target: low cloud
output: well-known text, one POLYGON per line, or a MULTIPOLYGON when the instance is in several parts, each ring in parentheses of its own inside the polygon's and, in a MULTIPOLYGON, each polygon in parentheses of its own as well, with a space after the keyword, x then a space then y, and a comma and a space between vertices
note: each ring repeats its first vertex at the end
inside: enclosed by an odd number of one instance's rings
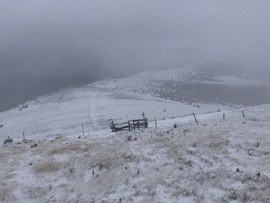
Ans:
POLYGON ((14 98, 18 95, 34 95, 55 89, 76 84, 83 84, 107 77, 120 77, 145 70, 161 69, 180 66, 193 61, 227 61, 236 63, 249 68, 268 68, 270 63, 268 55, 270 51, 269 28, 270 15, 268 11, 270 2, 264 1, 240 1, 236 2, 228 1, 116 1, 37 1, 20 0, 16 1, 0 1, 0 85, 1 92, 5 91, 14 98))

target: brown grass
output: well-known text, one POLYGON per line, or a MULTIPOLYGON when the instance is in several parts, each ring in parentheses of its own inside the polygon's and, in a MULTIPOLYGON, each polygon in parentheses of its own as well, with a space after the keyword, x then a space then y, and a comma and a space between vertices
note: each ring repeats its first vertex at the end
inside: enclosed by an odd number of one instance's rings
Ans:
POLYGON ((55 172, 65 167, 66 165, 66 163, 60 162, 49 161, 45 161, 41 163, 39 163, 33 166, 33 171, 34 169, 35 173, 46 173, 55 172))
POLYGON ((70 144, 66 146, 61 146, 57 147, 57 146, 55 147, 47 153, 48 155, 59 154, 63 154, 67 153, 78 152, 81 148, 81 143, 73 143, 71 144, 70 144))
POLYGON ((3 177, 3 180, 8 180, 14 177, 15 176, 17 175, 14 173, 10 173, 6 175, 3 177))
POLYGON ((8 184, 0 182, 0 202, 14 202, 18 201, 12 193, 13 191, 12 189, 8 184))

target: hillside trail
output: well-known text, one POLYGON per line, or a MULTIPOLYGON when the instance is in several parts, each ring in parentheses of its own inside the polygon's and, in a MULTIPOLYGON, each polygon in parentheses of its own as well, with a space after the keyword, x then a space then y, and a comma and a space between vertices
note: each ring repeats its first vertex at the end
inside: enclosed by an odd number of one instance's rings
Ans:
POLYGON ((87 111, 88 123, 91 131, 95 131, 99 130, 104 129, 107 124, 106 125, 106 120, 105 115, 102 110, 104 107, 104 99, 106 95, 103 94, 107 92, 103 89, 99 88, 95 88, 91 91, 88 91, 84 94, 86 94, 87 106, 87 111))

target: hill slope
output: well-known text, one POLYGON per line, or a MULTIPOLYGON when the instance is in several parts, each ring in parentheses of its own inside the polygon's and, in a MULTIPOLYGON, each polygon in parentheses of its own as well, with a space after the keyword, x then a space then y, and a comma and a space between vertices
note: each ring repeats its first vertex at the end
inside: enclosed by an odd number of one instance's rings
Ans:
POLYGON ((80 139, 76 136, 67 137, 59 135, 48 139, 18 140, 10 144, 0 146, 0 196, 2 202, 184 202, 268 202, 270 197, 269 143, 270 116, 269 118, 270 105, 261 106, 245 109, 246 117, 242 117, 241 110, 221 112, 203 115, 198 115, 199 124, 196 124, 191 116, 182 118, 159 121, 156 129, 153 122, 148 129, 130 132, 111 133, 107 131, 92 132, 80 139), (226 113, 226 120, 222 119, 222 113, 226 113), (172 127, 175 123, 177 128, 172 127))
POLYGON ((0 113, 0 125, 4 125, 0 130, 0 143, 8 136, 15 138, 21 139, 24 133, 27 138, 48 138, 53 137, 57 134, 74 135, 82 134, 82 123, 84 126, 84 130, 86 134, 97 130, 108 129, 111 121, 122 122, 132 119, 141 118, 143 111, 150 120, 158 119, 157 120, 188 115, 192 113, 204 113, 221 109, 228 109, 228 107, 224 107, 220 105, 209 105, 205 104, 195 105, 187 105, 182 103, 144 95, 135 95, 131 93, 123 93, 104 88, 96 87, 90 85, 79 88, 63 90, 57 93, 38 98, 34 101, 29 101, 17 108, 12 109, 8 111, 0 113))
POLYGON ((270 115, 269 117, 270 104, 243 109, 229 110, 228 102, 216 102, 212 99, 207 105, 202 98, 190 90, 191 86, 208 85, 214 88, 224 85, 229 88, 248 87, 260 88, 267 86, 266 82, 251 79, 238 72, 233 73, 227 69, 206 71, 209 66, 199 70, 197 64, 186 68, 139 74, 127 79, 102 81, 79 88, 68 89, 30 101, 16 108, 0 113, 0 202, 184 202, 268 202, 270 197, 269 144, 270 115), (128 132, 112 133, 109 128, 111 120, 118 122, 141 117, 143 112, 149 119, 149 128, 128 132), (162 92, 167 93, 166 98, 186 95, 182 88, 187 84, 188 88, 187 93, 201 99, 173 101, 165 98, 162 92), (194 111, 200 123, 196 124, 192 115, 194 111), (12 143, 1 144, 9 137, 13 139, 12 143), (157 129, 154 121, 157 117, 157 129), (243 110, 246 117, 241 116, 243 110))
POLYGON ((184 67, 166 70, 141 73, 127 78, 115 80, 105 80, 94 83, 95 86, 114 89, 115 90, 123 92, 132 92, 142 94, 148 94, 154 96, 187 103, 207 103, 227 105, 243 105, 247 106, 252 105, 257 105, 270 101, 270 89, 269 82, 261 76, 267 74, 265 73, 260 74, 260 70, 255 74, 249 71, 240 69, 233 64, 223 63, 193 63, 184 67))

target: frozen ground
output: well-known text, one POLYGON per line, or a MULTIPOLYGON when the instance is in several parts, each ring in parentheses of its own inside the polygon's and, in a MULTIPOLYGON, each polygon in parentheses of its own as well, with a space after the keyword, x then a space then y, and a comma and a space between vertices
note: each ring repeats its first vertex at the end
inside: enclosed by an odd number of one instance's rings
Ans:
POLYGON ((269 147, 270 141, 269 134, 270 130, 270 105, 265 105, 244 109, 246 117, 242 117, 242 109, 236 110, 226 110, 221 106, 202 105, 200 108, 192 106, 148 96, 119 93, 105 89, 90 86, 76 90, 64 90, 59 93, 41 98, 27 103, 28 107, 21 110, 14 109, 0 114, 0 136, 1 140, 0 153, 0 202, 161 202, 270 202, 270 151, 269 147), (118 122, 135 117, 140 117, 143 111, 151 121, 157 116, 159 125, 156 129, 154 122, 150 122, 149 128, 137 131, 112 133, 108 128, 109 119, 114 119, 118 122), (205 113, 211 111, 215 113, 197 115, 198 123, 197 125, 190 113, 205 113), (13 139, 13 143, 1 144, 9 136, 13 139), (82 135, 82 122, 85 128, 85 136, 82 135), (25 140, 23 140, 22 132, 25 132, 25 140), (216 112, 219 107, 222 112, 216 112), (223 112, 226 118, 223 120, 223 112))
POLYGON ((141 118, 143 111, 150 121, 156 118, 157 120, 183 116, 193 113, 204 113, 221 109, 228 109, 228 107, 217 105, 208 105, 204 104, 188 105, 183 103, 142 95, 135 95, 131 93, 121 93, 108 89, 89 86, 80 88, 63 90, 57 93, 39 98, 34 101, 26 102, 27 108, 17 108, 4 112, 0 113, 0 122, 4 127, 0 129, 0 142, 2 143, 5 138, 9 136, 16 140, 21 140, 24 132, 26 139, 42 139, 54 137, 58 134, 63 134, 67 136, 72 136, 82 134, 82 123, 86 134, 99 130, 108 129, 112 119, 116 122, 123 122, 129 119, 134 119, 141 118))

